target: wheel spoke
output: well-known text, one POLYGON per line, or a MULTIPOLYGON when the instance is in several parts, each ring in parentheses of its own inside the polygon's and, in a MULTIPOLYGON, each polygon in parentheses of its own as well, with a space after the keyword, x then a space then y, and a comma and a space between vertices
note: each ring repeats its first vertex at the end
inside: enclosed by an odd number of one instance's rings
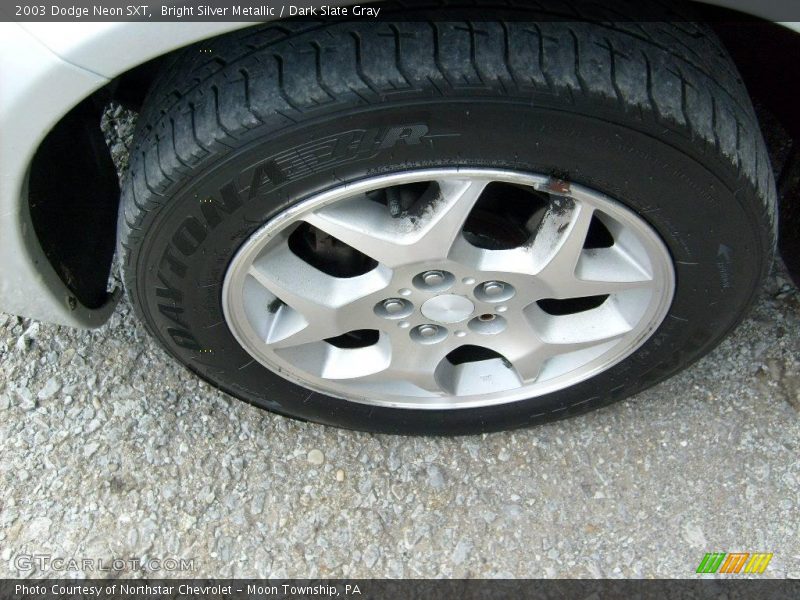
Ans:
POLYGON ((534 238, 531 250, 535 263, 545 266, 537 275, 543 279, 561 280, 573 277, 585 243, 594 212, 594 208, 589 203, 559 198, 556 204, 547 211, 534 238))
POLYGON ((286 336, 278 336, 274 342, 271 342, 271 346, 277 349, 293 347, 322 341, 326 339, 337 337, 352 330, 353 328, 335 319, 330 319, 325 322, 313 322, 296 332, 286 336))
POLYGON ((529 247, 522 247, 505 250, 488 250, 474 246, 462 237, 455 241, 452 254, 453 258, 459 262, 479 272, 513 273, 533 276, 537 274, 540 268, 536 263, 529 247))
POLYGON ((392 361, 389 371, 395 379, 408 382, 420 389, 440 394, 443 390, 436 378, 436 369, 445 356, 427 355, 418 351, 416 353, 404 353, 402 358, 398 357, 392 361))
MULTIPOLYGON (((294 313, 301 315, 306 324, 303 328, 293 327, 285 331, 285 335, 276 335, 273 343, 276 348, 299 345, 337 336, 352 330, 362 328, 363 319, 358 319, 363 312, 357 305, 358 301, 385 287, 390 279, 390 273, 385 269, 377 268, 361 276, 345 279, 330 276, 319 271, 295 255, 286 245, 281 244, 251 264, 248 274, 279 300, 278 309, 275 315, 275 325, 269 328, 272 332, 278 324, 291 318, 294 313), (288 312, 280 307, 281 303, 292 310, 288 312)), ((265 306, 264 318, 268 317, 268 310, 265 306)))
POLYGON ((549 347, 539 336, 538 332, 533 328, 529 320, 520 315, 516 318, 510 315, 510 320, 506 329, 503 333, 492 336, 487 336, 481 345, 499 354, 509 363, 520 378, 521 382, 533 380, 538 376, 542 364, 550 355, 549 347))
MULTIPOLYGON (((584 340, 562 341, 554 343, 544 343, 529 347, 525 350, 507 358, 515 370, 523 381, 534 381, 538 379, 549 360, 558 357, 585 350, 597 349, 598 353, 607 348, 609 344, 624 334, 620 333, 601 340, 584 340)), ((577 357, 575 363, 585 362, 585 357, 577 357)))
POLYGON ((464 223, 488 180, 457 179, 440 181, 427 192, 413 212, 393 217, 387 208, 363 195, 329 206, 324 207, 305 217, 307 222, 386 266, 393 268, 406 264, 446 258, 454 241, 458 238, 464 223))
POLYGON ((441 196, 438 203, 431 205, 431 216, 423 238, 422 243, 427 250, 426 257, 431 255, 435 258, 446 258, 456 240, 460 237, 462 229, 466 220, 489 181, 485 180, 465 179, 461 180, 442 180, 438 181, 441 196))
POLYGON ((545 362, 553 355, 550 346, 546 345, 537 345, 517 354, 507 358, 513 368, 523 382, 531 381, 535 381, 539 375, 545 362))
POLYGON ((605 305, 592 310, 574 314, 554 316, 546 313, 535 304, 526 308, 521 318, 511 316, 508 326, 503 333, 485 338, 484 346, 502 355, 513 367, 523 382, 536 381, 548 361, 552 358, 597 348, 599 354, 605 347, 630 331, 631 327, 615 306, 605 305))
POLYGON ((549 297, 563 299, 608 295, 652 286, 652 276, 647 267, 624 245, 617 243, 607 248, 583 249, 595 210, 588 203, 576 201, 571 208, 558 214, 554 211, 545 219, 536 240, 543 240, 537 250, 535 242, 532 252, 541 256, 549 254, 544 267, 536 275, 539 284, 547 288, 549 297), (564 231, 554 245, 551 240, 558 236, 558 230, 564 231))
POLYGON ((391 355, 390 343, 386 335, 382 335, 375 344, 363 347, 343 349, 328 343, 317 343, 301 346, 292 346, 277 349, 277 354, 287 359, 307 372, 324 379, 333 380, 348 380, 365 377, 384 371, 389 363, 391 355))
POLYGON ((264 341, 276 348, 300 345, 315 342, 341 334, 348 330, 340 322, 337 310, 298 294, 267 275, 262 269, 252 266, 249 273, 256 281, 275 295, 283 305, 279 305, 272 323, 265 337, 264 341), (289 315, 302 317, 302 323, 300 327, 290 327, 288 321, 289 315))
POLYGON ((355 379, 358 384, 367 386, 383 384, 390 381, 404 388, 411 387, 438 395, 446 394, 437 378, 437 371, 450 349, 445 343, 434 347, 413 347, 412 343, 402 339, 403 333, 392 336, 392 345, 391 360, 384 370, 355 379))
POLYGON ((530 340, 527 346, 521 342, 514 345, 506 343, 505 347, 514 349, 506 357, 524 380, 541 378, 543 368, 550 359, 567 355, 572 355, 577 365, 586 362, 591 354, 599 354, 630 331, 632 327, 615 305, 605 303, 594 309, 572 314, 554 316, 546 313, 534 303, 524 310, 524 319, 528 324, 527 328, 520 323, 513 331, 516 338, 523 334, 530 340))
POLYGON ((549 315, 535 303, 525 309, 524 316, 539 338, 544 344, 563 349, 559 352, 576 350, 614 339, 632 330, 632 325, 616 304, 607 301, 598 307, 592 309, 565 315, 549 315))
POLYGON ((583 298, 587 297, 609 295, 630 290, 651 288, 652 284, 652 280, 648 279, 641 279, 628 281, 616 280, 588 280, 576 278, 558 282, 557 286, 553 286, 550 297, 558 299, 583 298))

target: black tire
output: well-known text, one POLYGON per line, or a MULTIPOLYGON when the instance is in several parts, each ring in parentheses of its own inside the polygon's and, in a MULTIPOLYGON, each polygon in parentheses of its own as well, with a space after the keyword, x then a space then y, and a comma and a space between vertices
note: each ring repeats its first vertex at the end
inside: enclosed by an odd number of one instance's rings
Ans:
POLYGON ((775 191, 769 161, 750 102, 735 68, 714 34, 701 24, 618 24, 500 21, 284 23, 243 30, 181 51, 170 59, 145 100, 123 189, 120 231, 126 286, 138 315, 165 348, 195 373, 236 397, 284 415, 348 428, 391 433, 465 434, 517 427, 575 415, 623 399, 681 370, 714 347, 742 319, 770 265, 775 239, 775 191), (237 344, 225 323, 221 307, 221 285, 227 264, 245 239, 272 216, 299 200, 341 182, 409 168, 452 165, 498 167, 556 175, 606 193, 633 208, 659 232, 674 258, 678 286, 670 313, 649 341, 624 361, 589 380, 559 392, 519 402, 485 408, 437 411, 379 408, 310 393, 261 367, 237 344), (367 131, 381 139, 399 127, 424 127, 424 144, 399 142, 358 148, 359 131, 367 131))

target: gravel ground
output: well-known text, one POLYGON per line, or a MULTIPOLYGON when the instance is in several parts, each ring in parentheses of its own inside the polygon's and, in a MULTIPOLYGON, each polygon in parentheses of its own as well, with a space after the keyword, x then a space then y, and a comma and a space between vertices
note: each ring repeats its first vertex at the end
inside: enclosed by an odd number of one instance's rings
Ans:
MULTIPOLYGON (((123 561, 174 558, 193 559, 194 570, 149 575, 295 577, 690 577, 706 551, 767 551, 775 554, 764 577, 800 577, 800 538, 797 534, 800 492, 800 296, 778 264, 751 315, 716 351, 682 374, 634 398, 581 418, 523 431, 452 439, 408 438, 362 434, 296 422, 255 409, 209 387, 169 359, 147 335, 124 299, 107 325, 97 331, 79 331, 0 314, 0 577, 64 575, 45 565, 29 570, 18 559, 30 554, 123 561)), ((116 159, 124 163, 130 120, 118 110, 106 122, 116 159)), ((149 574, 124 562, 124 575, 136 577, 149 574)))

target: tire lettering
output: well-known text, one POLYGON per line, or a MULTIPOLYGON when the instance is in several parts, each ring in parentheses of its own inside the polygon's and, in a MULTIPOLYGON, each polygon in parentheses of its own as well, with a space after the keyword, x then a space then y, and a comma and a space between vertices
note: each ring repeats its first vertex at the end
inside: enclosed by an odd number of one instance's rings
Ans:
POLYGON ((278 185, 286 180, 286 176, 278 165, 273 159, 257 166, 254 171, 251 179, 251 183, 248 195, 248 199, 253 199, 258 193, 262 187, 269 183, 273 185, 278 185))
POLYGON ((177 306, 172 306, 164 304, 159 304, 158 307, 159 312, 165 316, 171 321, 185 329, 189 326, 180 318, 184 311, 185 310, 177 306))
POLYGON ((389 130, 383 139, 380 146, 381 150, 390 148, 396 145, 399 141, 407 145, 414 145, 419 144, 421 139, 428 131, 427 125, 409 125, 411 126, 394 127, 389 130))
POLYGON ((176 232, 173 234, 172 241, 175 246, 183 255, 188 257, 194 254, 199 247, 207 237, 207 230, 199 220, 192 216, 188 216, 183 221, 176 232))
POLYGON ((197 351, 201 350, 201 347, 195 338, 188 330, 172 328, 167 328, 167 332, 177 346, 187 349, 197 351))
MULTIPOLYGON (((187 266, 171 253, 171 247, 167 246, 163 254, 159 263, 159 266, 168 265, 171 272, 180 278, 183 278, 186 274, 187 266)), ((161 276, 159 270, 159 278, 161 276)))
POLYGON ((232 214, 235 210, 241 207, 242 203, 233 182, 229 182, 219 190, 219 194, 222 200, 221 202, 212 196, 201 202, 201 212, 206 222, 207 229, 212 229, 221 223, 222 219, 220 211, 228 215, 232 214))
MULTIPOLYGON (((380 132, 378 128, 368 130, 358 130, 347 132, 337 139, 332 156, 339 160, 370 153, 376 145, 376 141, 380 132)), ((324 156, 317 155, 322 159, 324 156)))
POLYGON ((177 288, 172 286, 168 280, 164 276, 160 270, 157 275, 157 277, 164 287, 157 287, 155 291, 158 297, 170 299, 178 303, 182 302, 183 296, 182 292, 177 288))
MULTIPOLYGON (((327 169, 332 170, 349 161, 369 159, 383 151, 400 145, 411 146, 422 144, 427 140, 438 137, 451 137, 459 135, 454 133, 429 134, 429 127, 421 122, 390 127, 349 130, 325 137, 315 139, 270 157, 240 174, 238 179, 251 181, 249 187, 239 191, 240 196, 247 192, 247 199, 252 199, 268 184, 275 186, 327 169)), ((235 189, 235 183, 230 183, 235 189)))

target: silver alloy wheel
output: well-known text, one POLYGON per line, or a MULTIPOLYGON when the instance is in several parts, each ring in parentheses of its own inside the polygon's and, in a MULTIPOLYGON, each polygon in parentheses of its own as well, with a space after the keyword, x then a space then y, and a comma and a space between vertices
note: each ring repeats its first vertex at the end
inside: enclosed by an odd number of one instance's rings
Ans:
MULTIPOLYGON (((233 258, 225 276, 222 300, 227 325, 242 347, 259 363, 293 382, 323 394, 370 405, 414 409, 453 409, 494 405, 521 400, 564 389, 604 371, 630 355, 652 335, 667 314, 675 290, 671 256, 655 231, 641 218, 620 203, 596 191, 540 175, 489 169, 436 169, 377 176, 334 188, 301 202, 279 214, 251 236, 233 258), (467 227, 486 196, 521 191, 530 195, 531 208, 520 228, 526 238, 520 243, 493 246, 467 227), (345 249, 363 268, 345 273, 332 272, 297 250, 296 238, 312 230, 324 255, 345 249), (599 229, 605 243, 590 243, 599 229), (414 194, 412 204, 397 201, 414 194)), ((504 234, 508 226, 494 224, 489 232, 504 234)), ((486 221, 495 218, 484 210, 486 221)))

